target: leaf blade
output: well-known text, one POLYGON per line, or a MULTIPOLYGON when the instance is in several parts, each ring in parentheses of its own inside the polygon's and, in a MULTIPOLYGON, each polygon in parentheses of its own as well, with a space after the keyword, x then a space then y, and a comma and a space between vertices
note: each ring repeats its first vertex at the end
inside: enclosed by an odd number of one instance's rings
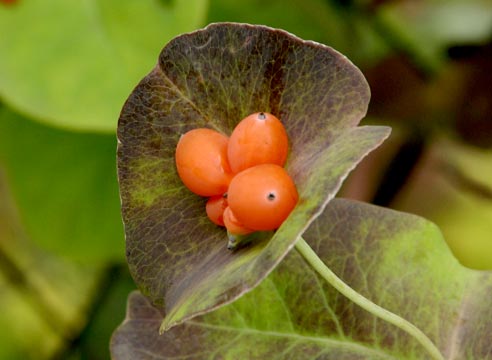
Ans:
POLYGON ((120 117, 118 132, 118 164, 122 209, 127 238, 127 257, 131 271, 141 291, 157 305, 165 307, 167 315, 163 329, 232 301, 257 285, 291 249, 295 240, 335 194, 343 180, 356 163, 389 135, 389 129, 384 127, 355 127, 367 109, 369 90, 361 73, 345 57, 328 47, 299 39, 283 31, 261 26, 227 23, 213 24, 202 30, 180 36, 167 45, 161 53, 159 64, 137 87, 127 101, 120 117), (204 211, 204 200, 190 193, 179 180, 174 165, 175 146, 181 134, 195 127, 211 127, 229 134, 242 116, 258 111, 269 111, 280 115, 291 140, 291 154, 287 164, 287 169, 297 185, 301 200, 297 210, 269 242, 271 235, 266 234, 252 246, 233 253, 226 251, 226 232, 209 223, 204 211))
MULTIPOLYGON (((416 216, 343 199, 334 199, 321 216, 316 219, 304 236, 326 264, 354 288, 375 302, 408 319, 424 331, 439 347, 447 359, 464 358, 487 358, 492 352, 492 347, 488 339, 492 323, 491 310, 487 302, 492 292, 492 273, 475 271, 462 267, 452 255, 434 224, 416 216)), ((261 285, 234 303, 173 328, 158 338, 157 331, 163 315, 142 296, 134 294, 145 307, 154 309, 156 316, 152 316, 153 328, 144 330, 145 335, 157 339, 150 354, 156 356, 182 356, 188 348, 192 359, 195 351, 204 359, 220 356, 227 358, 269 358, 281 352, 282 358, 309 359, 317 356, 321 359, 421 359, 427 356, 419 343, 403 332, 359 308, 324 283, 318 283, 318 277, 296 252, 291 252, 261 285), (197 326, 203 331, 192 349, 184 345, 196 338, 197 326), (171 344, 177 335, 180 340, 180 347, 171 344), (289 317, 285 315, 281 308, 288 309, 289 317)), ((140 318, 131 312, 127 320, 113 336, 112 351, 123 345, 132 353, 132 342, 140 339, 131 337, 132 321, 140 318)))

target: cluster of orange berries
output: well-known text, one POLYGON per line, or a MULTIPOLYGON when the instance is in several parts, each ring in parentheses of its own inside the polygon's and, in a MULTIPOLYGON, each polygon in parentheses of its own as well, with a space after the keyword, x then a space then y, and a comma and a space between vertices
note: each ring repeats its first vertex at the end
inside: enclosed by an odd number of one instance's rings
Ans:
POLYGON ((194 129, 181 136, 176 149, 176 165, 179 176, 188 189, 197 194, 209 198, 206 204, 206 212, 210 220, 220 226, 225 226, 231 235, 245 235, 257 231, 277 230, 298 202, 298 194, 295 184, 283 167, 286 161, 288 152, 288 137, 284 127, 278 118, 268 113, 262 112, 249 115, 236 126, 229 138, 220 132, 205 128, 194 129))

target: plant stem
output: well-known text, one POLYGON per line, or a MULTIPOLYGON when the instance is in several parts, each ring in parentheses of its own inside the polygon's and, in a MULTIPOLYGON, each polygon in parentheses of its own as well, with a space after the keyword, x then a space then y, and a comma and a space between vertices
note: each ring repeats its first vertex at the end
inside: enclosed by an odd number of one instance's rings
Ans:
POLYGON ((323 263, 316 253, 307 243, 304 239, 300 238, 296 244, 296 249, 315 270, 330 284, 342 294, 355 303, 367 311, 376 316, 398 327, 412 336, 430 353, 433 359, 440 360, 444 360, 443 356, 430 339, 419 329, 414 325, 397 315, 379 306, 363 296, 349 286, 342 280, 330 269, 323 263))

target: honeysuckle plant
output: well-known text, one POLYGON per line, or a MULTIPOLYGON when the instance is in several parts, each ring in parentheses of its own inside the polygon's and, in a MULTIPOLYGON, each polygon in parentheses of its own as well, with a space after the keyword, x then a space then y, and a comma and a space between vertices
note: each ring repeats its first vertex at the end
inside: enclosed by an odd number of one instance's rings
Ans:
POLYGON ((380 126, 357 126, 367 109, 370 92, 363 75, 346 57, 329 47, 300 39, 282 30, 243 24, 219 23, 173 39, 162 51, 157 65, 137 86, 123 107, 118 126, 118 171, 129 268, 140 291, 130 295, 126 320, 114 334, 111 345, 113 359, 195 358, 266 358, 276 354, 277 358, 312 359, 403 359, 480 357, 492 353, 491 341, 481 340, 492 330, 491 309, 471 295, 491 296, 492 278, 489 274, 465 269, 452 257, 435 226, 418 217, 347 200, 333 199, 345 178, 358 162, 389 135, 391 129, 380 126), (179 137, 191 129, 205 127, 229 134, 242 118, 257 111, 266 111, 280 117, 290 138, 290 151, 286 167, 297 187, 300 202, 276 232, 256 233, 248 244, 234 251, 227 250, 227 231, 209 222, 204 210, 205 200, 190 192, 179 179, 174 162, 174 154, 179 137))

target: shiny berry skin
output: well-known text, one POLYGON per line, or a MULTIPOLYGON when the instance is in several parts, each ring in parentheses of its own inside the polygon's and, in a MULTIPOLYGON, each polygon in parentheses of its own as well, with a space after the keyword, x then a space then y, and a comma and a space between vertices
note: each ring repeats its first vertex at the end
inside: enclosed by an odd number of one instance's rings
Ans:
POLYGON ((227 207, 224 211, 223 216, 223 220, 226 228, 231 235, 246 235, 251 233, 255 231, 246 227, 238 221, 236 217, 230 208, 231 207, 227 207))
POLYGON ((223 218, 224 211, 228 206, 227 198, 221 194, 217 196, 213 196, 209 198, 206 204, 206 212, 208 217, 211 221, 217 225, 221 226, 225 226, 223 218))
POLYGON ((229 186, 228 195, 228 204, 238 221, 246 227, 257 231, 272 230, 277 229, 281 225, 291 212, 297 203, 298 197, 296 186, 284 168, 278 165, 272 164, 262 164, 247 169, 241 172, 234 177, 229 186))
POLYGON ((229 140, 228 151, 228 158, 231 169, 235 174, 250 167, 268 163, 283 166, 286 160, 288 151, 288 137, 285 128, 278 118, 271 114, 264 112, 252 114, 243 119, 234 129, 229 140))
POLYGON ((190 131, 181 136, 177 145, 175 157, 178 174, 182 181, 188 189, 197 194, 203 196, 208 196, 221 195, 226 192, 229 184, 233 176, 230 169, 227 158, 228 137, 214 130, 203 128, 199 128, 190 131))

